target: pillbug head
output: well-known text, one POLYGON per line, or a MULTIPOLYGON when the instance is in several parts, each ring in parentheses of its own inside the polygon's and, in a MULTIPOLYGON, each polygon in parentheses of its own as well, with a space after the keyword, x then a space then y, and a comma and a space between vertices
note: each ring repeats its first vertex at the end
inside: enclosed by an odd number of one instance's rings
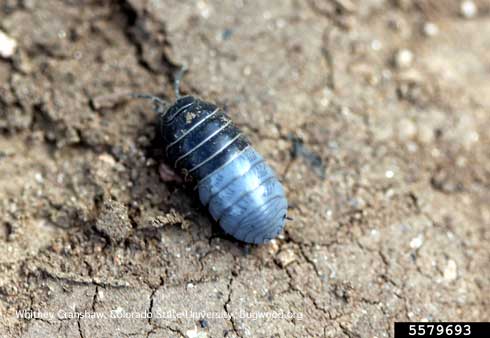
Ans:
POLYGON ((173 104, 162 114, 160 114, 160 119, 162 124, 167 125, 171 123, 177 116, 187 110, 193 105, 196 100, 193 96, 184 96, 177 99, 174 104, 173 104))
MULTIPOLYGON (((168 143, 171 144, 181 137, 189 131, 194 129, 197 124, 199 124, 202 119, 215 111, 217 107, 209 103, 192 96, 184 96, 179 98, 169 107, 165 113, 159 116, 159 130, 163 140, 168 143)), ((216 118, 221 116, 224 114, 216 114, 216 118)), ((212 119, 208 122, 214 121, 217 123, 216 119, 212 119)), ((201 130, 201 132, 206 131, 201 128, 195 131, 201 130)), ((200 135, 193 133, 193 137, 200 135)))

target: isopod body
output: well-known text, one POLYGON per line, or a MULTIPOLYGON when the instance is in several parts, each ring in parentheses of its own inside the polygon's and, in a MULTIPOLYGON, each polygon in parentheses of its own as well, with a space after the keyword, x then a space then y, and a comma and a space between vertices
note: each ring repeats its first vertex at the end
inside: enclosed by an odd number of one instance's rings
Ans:
POLYGON ((221 109, 215 105, 192 96, 184 96, 179 98, 168 109, 160 111, 159 127, 168 165, 173 166, 174 170, 182 175, 185 180, 194 184, 201 202, 209 211, 213 219, 217 221, 225 232, 244 242, 253 243, 263 243, 276 237, 283 229, 287 213, 287 201, 283 187, 272 169, 251 145, 248 140, 221 109))

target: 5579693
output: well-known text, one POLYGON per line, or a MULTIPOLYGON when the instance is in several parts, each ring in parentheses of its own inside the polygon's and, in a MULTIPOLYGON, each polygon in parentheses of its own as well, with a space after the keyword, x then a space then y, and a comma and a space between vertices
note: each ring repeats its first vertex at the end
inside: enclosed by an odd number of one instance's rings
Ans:
POLYGON ((428 323, 420 323, 416 324, 410 324, 408 328, 408 335, 415 337, 445 336, 471 336, 471 325, 467 324, 450 324, 442 323, 438 324, 428 323))

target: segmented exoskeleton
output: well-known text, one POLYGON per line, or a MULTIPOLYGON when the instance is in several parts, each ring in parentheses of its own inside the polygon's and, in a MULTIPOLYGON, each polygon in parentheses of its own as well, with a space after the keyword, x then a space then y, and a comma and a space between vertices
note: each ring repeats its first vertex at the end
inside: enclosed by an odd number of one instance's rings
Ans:
POLYGON ((213 104, 191 96, 180 97, 178 87, 180 76, 176 81, 176 92, 177 100, 170 106, 160 99, 150 95, 136 95, 140 97, 152 99, 155 104, 155 109, 159 114, 159 128, 167 163, 187 181, 192 183, 197 191, 202 204, 207 207, 211 215, 227 233, 242 241, 252 243, 262 243, 274 238, 279 234, 283 227, 287 216, 287 201, 284 190, 275 173, 260 155, 253 148, 248 140, 232 122, 222 109, 213 104))

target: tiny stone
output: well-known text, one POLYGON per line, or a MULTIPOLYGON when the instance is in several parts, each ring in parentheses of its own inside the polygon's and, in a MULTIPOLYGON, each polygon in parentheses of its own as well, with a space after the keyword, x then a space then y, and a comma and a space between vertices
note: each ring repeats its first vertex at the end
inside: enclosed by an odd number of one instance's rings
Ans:
POLYGON ((466 1, 461 2, 460 9, 461 15, 465 18, 472 18, 476 16, 478 10, 476 5, 473 1, 469 0, 464 0, 466 1))
POLYGON ((186 337, 189 338, 205 338, 207 337, 207 333, 205 332, 199 332, 197 328, 194 328, 196 329, 186 331, 185 334, 186 337))
POLYGON ((199 11, 202 17, 207 19, 210 16, 212 8, 204 1, 198 1, 197 4, 197 8, 199 11))
POLYGON ((252 70, 250 66, 246 66, 243 70, 243 75, 246 76, 247 76, 251 75, 252 71, 252 70))
POLYGON ((382 45, 380 41, 376 39, 371 42, 371 48, 375 51, 377 51, 381 49, 382 45))
POLYGON ((414 137, 417 131, 417 129, 415 123, 408 119, 401 119, 398 124, 399 138, 402 140, 406 140, 410 139, 414 137))
POLYGON ((38 183, 42 183, 44 181, 43 177, 41 173, 36 173, 35 175, 35 179, 38 183))
POLYGON ((296 260, 296 256, 293 250, 289 249, 285 249, 287 250, 282 250, 277 256, 276 258, 279 265, 284 268, 285 267, 290 264, 296 260))
POLYGON ((394 171, 390 170, 387 170, 385 173, 386 178, 393 178, 394 176, 394 171))
POLYGON ((17 47, 17 42, 12 38, 7 35, 2 31, 0 29, 0 57, 7 58, 9 58, 13 56, 17 47))
POLYGON ((474 143, 479 141, 480 137, 478 132, 473 130, 469 130, 468 132, 463 135, 463 143, 464 141, 465 145, 470 146, 474 143))
POLYGON ((116 159, 115 161, 114 157, 107 153, 104 153, 98 156, 98 160, 103 162, 111 166, 114 166, 116 163, 116 159))
POLYGON ((419 235, 411 240, 410 243, 410 247, 413 249, 418 249, 422 246, 424 237, 423 236, 421 233, 420 235, 419 235))
POLYGON ((435 36, 439 33, 439 29, 437 25, 435 23, 431 22, 426 22, 423 27, 423 32, 426 36, 431 37, 435 36))
POLYGON ((394 62, 396 67, 400 69, 403 69, 408 68, 412 65, 414 57, 413 52, 407 49, 400 49, 395 55, 394 62))
POLYGON ((455 261, 451 259, 450 259, 447 264, 446 268, 444 270, 443 275, 445 280, 449 282, 455 280, 457 277, 457 266, 455 261))
POLYGON ((417 144, 413 142, 409 142, 408 144, 407 142, 407 150, 412 153, 416 152, 418 148, 417 144))
POLYGON ((208 321, 204 319, 200 319, 202 320, 199 320, 200 326, 203 328, 207 328, 209 325, 208 321))
POLYGON ((279 246, 276 239, 274 239, 270 241, 268 245, 268 250, 270 254, 275 255, 279 250, 279 246))

